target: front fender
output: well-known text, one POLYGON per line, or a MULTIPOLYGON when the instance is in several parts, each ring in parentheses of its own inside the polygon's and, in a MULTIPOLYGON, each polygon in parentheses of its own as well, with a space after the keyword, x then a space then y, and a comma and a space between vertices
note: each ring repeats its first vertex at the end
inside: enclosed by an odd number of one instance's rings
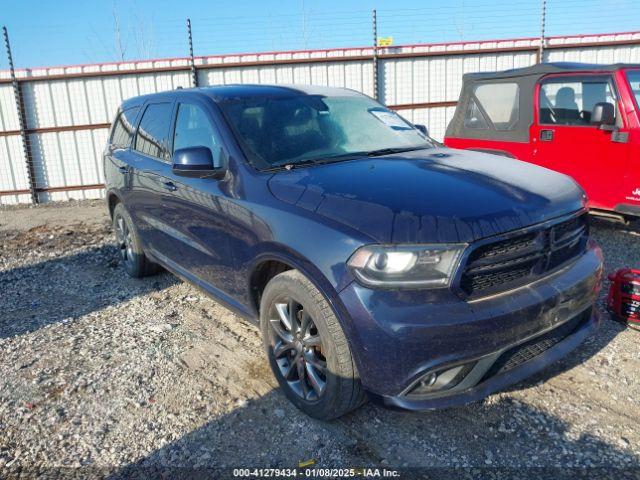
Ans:
MULTIPOLYGON (((246 280, 247 284, 247 291, 251 290, 251 280, 255 272, 259 269, 261 265, 268 261, 275 261, 283 263, 299 271, 309 279, 314 285, 329 301, 333 308, 337 316, 342 317, 346 312, 338 295, 338 291, 326 275, 317 267, 315 263, 299 252, 283 244, 272 242, 267 242, 260 245, 259 249, 249 266, 246 280)), ((344 283, 348 284, 351 280, 345 279, 339 283, 344 283)))
MULTIPOLYGON (((337 290, 327 276, 317 267, 315 263, 302 254, 283 244, 272 242, 267 242, 260 245, 260 252, 256 254, 248 269, 247 282, 247 291, 251 291, 251 280, 253 275, 265 261, 277 261, 285 264, 299 271, 312 282, 315 287, 322 293, 329 303, 343 330, 348 341, 354 337, 354 326, 351 318, 337 290)), ((353 281, 347 273, 348 278, 343 279, 346 286, 353 281)), ((251 303, 257 317, 259 317, 259 313, 251 303)), ((360 363, 356 357, 356 365, 360 363)))

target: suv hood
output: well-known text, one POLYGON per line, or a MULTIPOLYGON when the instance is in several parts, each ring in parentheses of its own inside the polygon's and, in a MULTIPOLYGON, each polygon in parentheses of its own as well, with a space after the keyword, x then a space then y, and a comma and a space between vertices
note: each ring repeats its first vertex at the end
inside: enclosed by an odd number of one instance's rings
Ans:
POLYGON ((301 168, 275 173, 268 183, 273 195, 281 200, 354 228, 381 243, 467 242, 521 228, 582 209, 585 201, 584 193, 571 178, 544 168, 509 158, 476 152, 443 148, 434 148, 398 154, 301 168))

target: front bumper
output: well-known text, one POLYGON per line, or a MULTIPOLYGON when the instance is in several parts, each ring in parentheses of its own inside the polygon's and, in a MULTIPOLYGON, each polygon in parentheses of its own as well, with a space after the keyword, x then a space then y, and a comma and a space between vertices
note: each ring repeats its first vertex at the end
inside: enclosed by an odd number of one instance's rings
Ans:
POLYGON ((372 290, 353 283, 339 294, 351 317, 347 330, 363 384, 373 397, 386 405, 415 410, 441 408, 475 401, 530 376, 568 353, 597 327, 599 319, 593 307, 601 284, 602 272, 602 257, 599 247, 590 242, 586 252, 572 263, 547 277, 511 291, 469 302, 464 301, 448 291, 408 291, 372 290), (419 397, 406 394, 425 373, 472 361, 478 362, 464 382, 449 390, 419 397), (507 370, 499 370, 493 375, 491 367, 505 353, 524 343, 569 325, 572 321, 576 328, 538 355, 507 370))

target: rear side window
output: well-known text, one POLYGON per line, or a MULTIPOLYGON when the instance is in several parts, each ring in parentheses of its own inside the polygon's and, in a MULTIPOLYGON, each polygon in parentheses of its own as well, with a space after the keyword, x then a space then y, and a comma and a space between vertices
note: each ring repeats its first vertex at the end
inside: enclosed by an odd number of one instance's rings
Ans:
POLYGON ((202 146, 210 149, 213 153, 215 150, 215 146, 219 144, 213 127, 204 110, 200 106, 189 104, 180 104, 178 109, 173 146, 174 151, 182 148, 202 146))
POLYGON ((172 116, 173 105, 170 103, 162 103, 158 104, 149 104, 144 112, 138 128, 135 143, 135 150, 141 153, 166 161, 170 160, 169 143, 169 132, 172 116))
POLYGON ((468 110, 469 122, 465 121, 467 128, 486 128, 491 127, 496 130, 512 130, 516 128, 518 122, 519 110, 519 88, 517 83, 509 82, 503 83, 494 83, 480 84, 474 88, 474 94, 475 100, 473 104, 475 111, 468 110), (471 117, 482 119, 473 123, 471 117), (489 126, 486 124, 490 122, 489 126))
POLYGON ((112 148, 117 149, 125 149, 129 147, 134 130, 134 123, 140 107, 134 107, 125 110, 119 113, 114 123, 111 140, 110 141, 112 148))
POLYGON ((591 125, 591 114, 596 103, 606 102, 615 105, 615 99, 609 76, 590 76, 580 77, 572 76, 568 78, 552 78, 542 81, 539 94, 539 121, 543 124, 552 124, 586 126, 591 125))
POLYGON ((472 97, 469 101, 465 115, 464 124, 466 128, 473 129, 480 129, 484 130, 488 129, 488 125, 483 114, 480 110, 475 100, 472 97))

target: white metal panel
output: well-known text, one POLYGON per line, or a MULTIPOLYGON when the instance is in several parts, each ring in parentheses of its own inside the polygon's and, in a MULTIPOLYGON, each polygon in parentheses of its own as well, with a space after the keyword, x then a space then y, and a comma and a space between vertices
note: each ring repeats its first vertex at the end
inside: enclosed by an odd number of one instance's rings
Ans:
POLYGON ((550 62, 559 62, 563 61, 570 62, 601 63, 636 63, 640 62, 640 48, 636 46, 629 46, 625 47, 595 47, 565 50, 560 49, 550 50, 545 55, 546 60, 550 62))
POLYGON ((258 70, 259 79, 259 83, 264 84, 272 84, 276 82, 276 73, 274 67, 260 67, 258 70))
POLYGON ((429 85, 429 102, 438 102, 447 100, 446 95, 446 59, 438 58, 432 58, 429 62, 429 76, 430 80, 429 85))
POLYGON ((399 114, 412 123, 421 124, 425 125, 429 131, 429 135, 436 140, 441 141, 444 139, 445 130, 455 111, 455 107, 431 107, 433 108, 407 109, 398 110, 399 114))
POLYGON ((310 66, 311 76, 311 84, 315 85, 326 86, 328 85, 328 64, 313 64, 310 66))
POLYGON ((13 88, 11 84, 0 85, 0 131, 15 131, 20 129, 13 88))
POLYGON ((235 84, 242 83, 242 70, 238 68, 231 68, 233 69, 224 70, 224 84, 235 84))
POLYGON ((106 96, 105 80, 101 79, 95 79, 91 78, 84 81, 84 90, 87 97, 89 118, 87 123, 104 123, 108 122, 112 119, 109 114, 112 110, 109 105, 109 103, 118 104, 118 100, 115 96, 110 98, 106 96))
MULTIPOLYGON (((10 135, 12 136, 0 137, 0 191, 29 190, 27 167, 24 159, 22 142, 20 135, 10 135)), ((0 196, 0 204, 9 204, 18 203, 23 201, 30 202, 30 194, 22 195, 0 196)))
POLYGON ((444 95, 444 101, 455 101, 458 99, 461 87, 461 83, 462 77, 465 72, 464 65, 464 58, 457 56, 455 57, 450 57, 445 59, 446 62, 445 77, 442 82, 445 90, 444 95))
POLYGON ((205 86, 212 85, 220 85, 224 84, 224 71, 216 69, 211 70, 205 70, 201 71, 200 78, 202 80, 201 85, 205 86))
POLYGON ((258 68, 247 68, 241 70, 241 83, 250 84, 255 84, 260 83, 260 79, 258 71, 258 68))
POLYGON ((294 83, 299 84, 310 84, 311 80, 310 69, 308 64, 302 65, 293 67, 293 77, 294 83))
POLYGON ((285 84, 290 84, 294 83, 294 74, 293 67, 288 65, 281 66, 276 66, 276 83, 285 84))
POLYGON ((120 98, 123 100, 140 95, 143 94, 142 93, 139 87, 138 77, 135 75, 127 75, 122 77, 116 77, 117 82, 117 86, 120 93, 120 98))

